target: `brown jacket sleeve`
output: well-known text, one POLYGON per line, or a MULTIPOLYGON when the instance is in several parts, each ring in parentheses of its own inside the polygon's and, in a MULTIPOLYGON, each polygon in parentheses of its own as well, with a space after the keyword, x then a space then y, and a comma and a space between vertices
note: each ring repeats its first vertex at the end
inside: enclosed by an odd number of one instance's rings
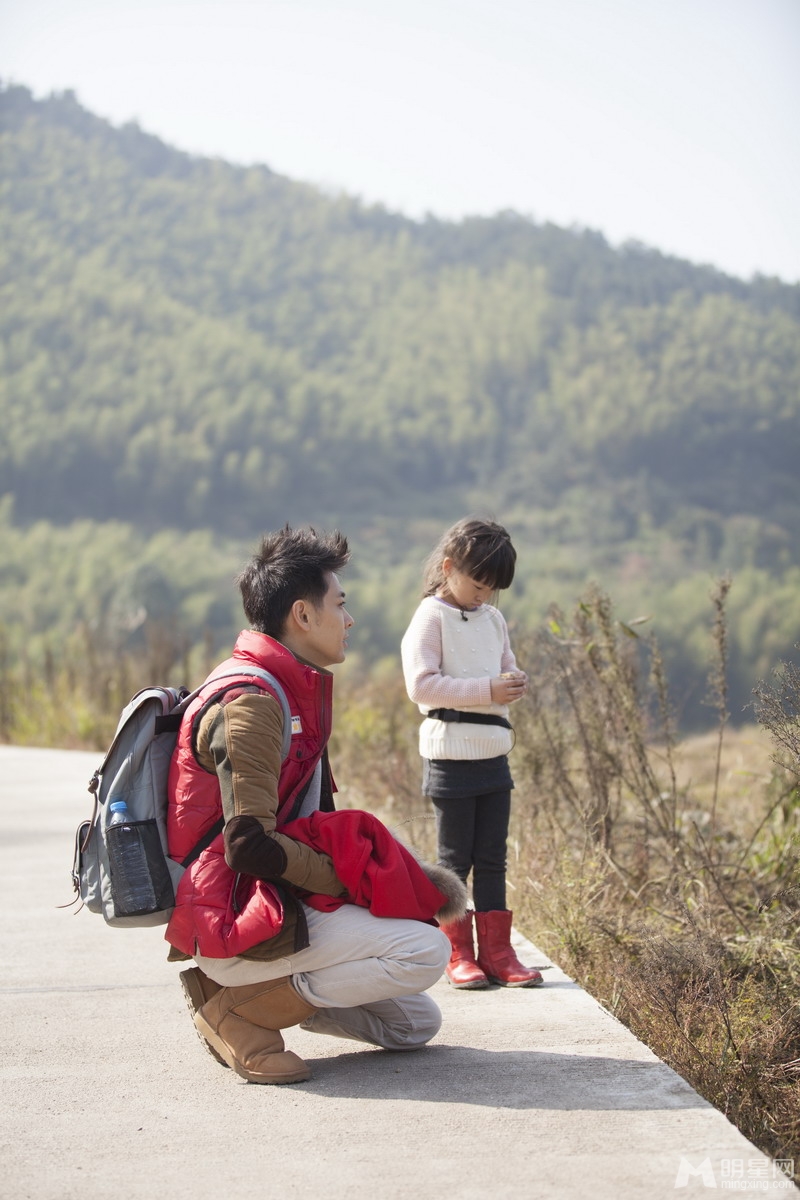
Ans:
POLYGON ((273 697, 262 692, 244 692, 227 701, 212 706, 201 720, 197 738, 198 758, 203 767, 216 773, 220 786, 225 824, 223 832, 226 860, 231 869, 274 882, 284 882, 304 890, 338 896, 346 892, 328 856, 275 831, 282 746, 283 715, 279 704, 273 697))

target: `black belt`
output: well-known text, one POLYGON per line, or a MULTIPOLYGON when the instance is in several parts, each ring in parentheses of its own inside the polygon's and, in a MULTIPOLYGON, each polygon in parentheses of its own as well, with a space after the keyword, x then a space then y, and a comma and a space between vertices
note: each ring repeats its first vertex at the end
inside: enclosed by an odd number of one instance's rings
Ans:
POLYGON ((492 714, 476 713, 472 714, 463 711, 444 708, 438 708, 425 713, 426 717, 447 722, 460 722, 500 726, 508 729, 512 729, 510 722, 505 718, 492 714))

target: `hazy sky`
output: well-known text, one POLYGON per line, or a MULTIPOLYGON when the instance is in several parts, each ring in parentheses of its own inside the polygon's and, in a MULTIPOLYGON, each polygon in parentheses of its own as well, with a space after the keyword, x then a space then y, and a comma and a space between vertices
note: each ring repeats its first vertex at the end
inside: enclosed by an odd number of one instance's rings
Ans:
POLYGON ((544 220, 599 229, 615 244, 630 238, 748 278, 755 271, 800 280, 800 156, 800 0, 349 0, 0 0, 0 79, 26 84, 38 95, 71 87, 85 106, 118 124, 131 119, 180 148, 243 163, 264 162, 278 172, 418 216, 428 211, 447 218, 510 209, 544 220))

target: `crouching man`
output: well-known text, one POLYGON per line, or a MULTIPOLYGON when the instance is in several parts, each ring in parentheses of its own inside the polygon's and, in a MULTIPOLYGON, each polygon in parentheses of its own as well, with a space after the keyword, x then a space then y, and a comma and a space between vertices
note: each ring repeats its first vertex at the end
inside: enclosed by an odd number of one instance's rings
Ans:
POLYGON ((170 769, 168 831, 170 856, 181 862, 195 857, 183 875, 166 935, 172 960, 194 959, 196 966, 180 974, 197 1029, 215 1057, 251 1082, 276 1084, 308 1080, 311 1071, 295 1053, 286 1050, 280 1030, 298 1024, 311 1031, 368 1042, 392 1050, 416 1050, 432 1038, 442 1022, 437 1005, 424 992, 442 975, 450 954, 450 942, 430 918, 450 919, 464 910, 465 892, 453 875, 418 863, 370 813, 335 812, 326 748, 331 731, 332 679, 328 667, 345 659, 351 620, 338 576, 350 557, 345 537, 287 528, 267 535, 238 580, 250 629, 240 633, 231 657, 214 669, 182 722, 170 769), (236 672, 254 667, 270 672, 288 703, 292 737, 284 741, 285 711, 277 690, 264 680, 236 672))

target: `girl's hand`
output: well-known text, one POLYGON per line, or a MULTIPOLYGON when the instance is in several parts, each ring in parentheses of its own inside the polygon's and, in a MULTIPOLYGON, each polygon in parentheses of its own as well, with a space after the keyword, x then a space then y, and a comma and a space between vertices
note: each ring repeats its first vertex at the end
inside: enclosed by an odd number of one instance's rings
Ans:
POLYGON ((520 699, 526 694, 528 687, 528 678, 524 671, 506 672, 491 680, 491 697, 493 702, 502 705, 508 705, 520 699))

